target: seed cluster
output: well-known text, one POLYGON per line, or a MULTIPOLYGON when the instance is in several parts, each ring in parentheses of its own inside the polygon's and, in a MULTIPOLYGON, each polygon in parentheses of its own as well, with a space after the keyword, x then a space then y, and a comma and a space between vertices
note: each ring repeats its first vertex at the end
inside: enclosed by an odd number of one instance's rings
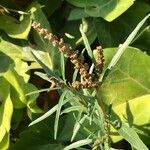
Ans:
POLYGON ((104 64, 104 59, 103 50, 101 46, 97 46, 96 49, 96 62, 95 71, 98 75, 102 73, 104 64))
MULTIPOLYGON (((82 63, 84 62, 84 58, 80 57, 78 57, 78 51, 74 51, 71 46, 65 43, 64 42, 62 38, 60 40, 56 35, 52 35, 54 34, 48 32, 48 30, 41 27, 40 23, 33 22, 32 27, 38 31, 39 33, 39 34, 43 35, 45 39, 48 39, 51 43, 52 41, 53 46, 58 48, 60 52, 63 52, 66 57, 70 58, 70 61, 74 64, 74 68, 79 70, 79 72, 81 76, 82 80, 81 82, 77 81, 76 81, 72 83, 72 87, 77 89, 82 88, 89 88, 96 87, 97 85, 97 83, 93 81, 92 76, 92 75, 88 73, 88 69, 89 67, 86 63, 82 63)), ((97 47, 97 54, 96 63, 97 63, 96 67, 97 73, 102 68, 103 64, 103 60, 100 59, 103 59, 102 50, 102 48, 101 47, 97 47)))

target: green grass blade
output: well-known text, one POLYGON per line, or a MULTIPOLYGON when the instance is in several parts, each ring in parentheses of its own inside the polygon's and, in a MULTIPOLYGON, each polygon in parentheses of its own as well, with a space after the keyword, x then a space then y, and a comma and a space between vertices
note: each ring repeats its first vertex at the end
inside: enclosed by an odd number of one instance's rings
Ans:
POLYGON ((80 147, 86 145, 90 144, 90 142, 91 144, 93 140, 91 139, 83 139, 85 140, 81 140, 73 143, 63 149, 64 150, 68 150, 80 147))
POLYGON ((58 107, 57 108, 55 120, 54 127, 54 139, 58 138, 57 137, 58 127, 59 120, 61 109, 62 106, 66 95, 68 91, 67 90, 63 92, 59 100, 58 107))

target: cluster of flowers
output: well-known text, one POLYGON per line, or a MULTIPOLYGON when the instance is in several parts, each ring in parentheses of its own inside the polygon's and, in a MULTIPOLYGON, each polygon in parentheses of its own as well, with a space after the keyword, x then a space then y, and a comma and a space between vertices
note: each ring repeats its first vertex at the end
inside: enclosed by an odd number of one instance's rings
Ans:
MULTIPOLYGON (((70 58, 70 60, 73 64, 75 69, 78 69, 80 74, 82 78, 82 81, 76 81, 72 83, 72 87, 77 89, 82 88, 90 88, 95 87, 97 86, 97 82, 93 81, 93 79, 92 75, 88 73, 88 69, 89 67, 87 63, 84 63, 84 58, 82 57, 78 57, 78 51, 74 51, 72 47, 64 42, 62 38, 60 40, 55 34, 54 36, 51 32, 50 34, 47 29, 41 27, 40 23, 34 22, 33 21, 32 27, 37 30, 39 34, 41 34, 44 38, 49 40, 54 45, 52 46, 57 47, 60 52, 63 52, 66 57, 70 58)), ((101 47, 100 46, 96 48, 96 62, 95 71, 101 73, 102 71, 104 59, 103 55, 103 51, 101 47)))

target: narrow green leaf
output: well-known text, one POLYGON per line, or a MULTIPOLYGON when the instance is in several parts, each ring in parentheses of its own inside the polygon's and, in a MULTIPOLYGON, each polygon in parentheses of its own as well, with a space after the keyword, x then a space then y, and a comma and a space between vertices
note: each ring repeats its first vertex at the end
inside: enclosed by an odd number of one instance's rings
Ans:
POLYGON ((90 142, 91 144, 93 140, 91 139, 83 139, 85 140, 81 140, 73 143, 63 149, 64 150, 68 150, 80 147, 86 145, 90 144, 90 142))
POLYGON ((122 55, 123 53, 135 37, 140 29, 146 21, 150 16, 150 14, 148 14, 136 27, 128 37, 125 42, 121 45, 117 52, 112 59, 109 65, 108 64, 108 68, 109 70, 113 68, 111 67, 114 67, 122 55))
POLYGON ((65 54, 61 53, 61 72, 63 80, 65 81, 65 60, 64 55, 65 54))
POLYGON ((81 126, 87 117, 87 115, 84 115, 80 120, 79 122, 78 122, 74 125, 73 134, 71 138, 71 141, 73 141, 79 130, 81 126))
POLYGON ((83 107, 81 106, 73 106, 68 108, 67 108, 62 111, 61 114, 61 115, 65 113, 69 113, 73 111, 77 111, 81 109, 83 109, 83 107))
POLYGON ((94 59, 95 61, 93 54, 93 53, 91 49, 90 45, 86 36, 83 29, 83 25, 81 24, 79 29, 81 33, 84 43, 86 49, 88 54, 94 63, 94 59))
POLYGON ((76 80, 78 73, 78 69, 75 69, 74 74, 73 72, 73 77, 72 82, 76 81, 76 80))
POLYGON ((62 79, 57 75, 49 68, 40 60, 37 58, 35 54, 31 51, 32 54, 36 60, 41 66, 48 75, 56 78, 57 79, 58 79, 62 81, 62 79))
POLYGON ((104 76, 106 79, 106 77, 110 71, 116 64, 119 60, 122 55, 126 49, 135 37, 140 29, 146 21, 150 16, 150 14, 149 14, 143 19, 142 20, 136 27, 128 37, 125 42, 121 45, 116 53, 113 57, 107 68, 102 74, 100 80, 101 82, 104 76))
POLYGON ((45 88, 47 89, 43 89, 30 92, 24 95, 27 96, 37 94, 42 92, 49 91, 49 88, 45 88))
POLYGON ((58 107, 57 108, 55 121, 54 126, 54 139, 58 138, 57 137, 58 128, 59 118, 61 110, 61 108, 63 105, 65 97, 68 92, 69 91, 64 91, 61 96, 59 100, 58 107))
POLYGON ((45 119, 54 113, 58 108, 58 104, 56 105, 51 109, 43 115, 30 123, 29 126, 31 126, 45 119))
POLYGON ((121 126, 118 128, 116 128, 116 126, 113 125, 115 124, 112 124, 114 128, 118 129, 117 130, 119 134, 123 136, 130 144, 138 150, 148 150, 148 149, 144 143, 142 141, 134 130, 126 125, 125 123, 121 122, 121 126))
POLYGON ((35 72, 34 74, 49 82, 50 82, 49 78, 48 78, 47 74, 45 74, 41 72, 35 72))

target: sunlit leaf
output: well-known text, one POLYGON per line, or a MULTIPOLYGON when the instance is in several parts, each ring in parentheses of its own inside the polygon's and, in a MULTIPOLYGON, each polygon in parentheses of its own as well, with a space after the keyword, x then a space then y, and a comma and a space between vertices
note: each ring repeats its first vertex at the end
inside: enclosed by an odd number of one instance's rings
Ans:
POLYGON ((27 39, 27 37, 29 33, 31 27, 31 23, 32 21, 29 14, 27 15, 23 15, 22 18, 23 16, 23 20, 21 21, 17 20, 14 18, 10 16, 6 15, 0 15, 0 29, 3 29, 10 37, 20 39, 27 39))

